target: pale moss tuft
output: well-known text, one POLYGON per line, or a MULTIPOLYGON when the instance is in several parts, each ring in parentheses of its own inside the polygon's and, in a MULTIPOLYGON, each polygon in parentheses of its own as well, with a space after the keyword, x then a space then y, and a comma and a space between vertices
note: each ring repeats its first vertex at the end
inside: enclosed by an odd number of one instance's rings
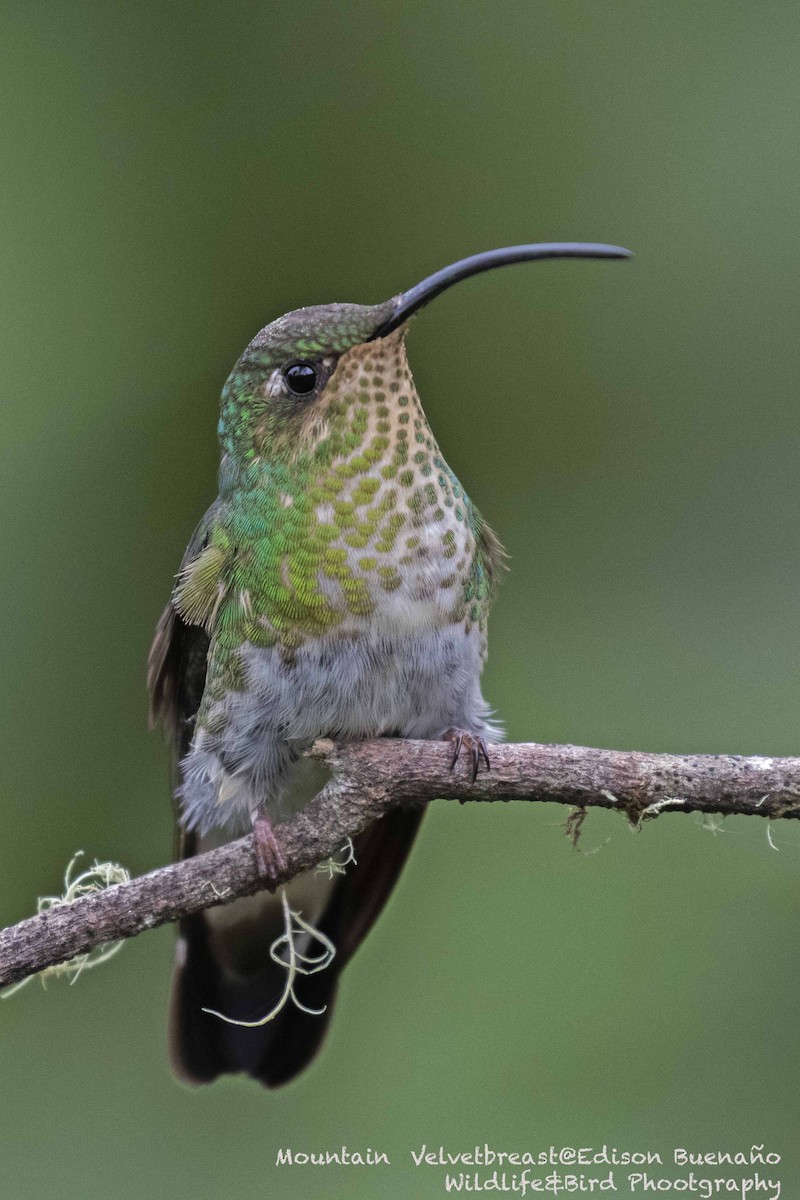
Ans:
POLYGON ((282 903, 284 919, 284 933, 270 945, 270 958, 286 971, 286 980, 283 993, 273 1008, 262 1018, 251 1021, 237 1020, 209 1007, 201 1010, 215 1016, 227 1023, 248 1028, 260 1027, 275 1018, 290 1001, 300 1010, 310 1015, 318 1016, 325 1012, 326 1005, 319 1009, 314 1009, 302 1004, 295 994, 294 988, 298 975, 310 975, 329 967, 336 953, 335 946, 327 936, 302 918, 300 914, 290 908, 286 891, 282 888, 282 903), (299 946, 306 943, 309 938, 319 943, 323 949, 317 954, 308 953, 308 945, 302 951, 299 946))
MULTIPOLYGON (((39 897, 37 903, 37 914, 72 903, 79 898, 102 891, 111 886, 128 883, 131 877, 127 869, 116 863, 95 863, 73 879, 75 865, 84 852, 79 850, 73 856, 66 869, 64 877, 64 891, 63 895, 39 897)), ((79 955, 65 962, 49 966, 37 974, 45 988, 48 978, 67 976, 72 985, 84 970, 92 969, 106 962, 122 948, 124 940, 109 943, 104 943, 84 954, 79 955)), ((0 993, 2 999, 8 998, 37 976, 30 976, 0 993)))
POLYGON ((348 837, 346 841, 340 850, 341 858, 331 856, 318 864, 315 870, 315 874, 326 874, 331 880, 335 874, 345 874, 348 865, 356 865, 355 851, 352 839, 348 837))
MULTIPOLYGON (((251 1028, 263 1026, 276 1017, 289 1002, 310 1015, 323 1015, 325 1008, 313 1009, 305 1005, 297 998, 294 989, 298 976, 312 974, 330 967, 336 953, 335 945, 326 935, 303 918, 300 913, 290 908, 286 890, 282 889, 281 896, 285 930, 270 946, 270 958, 286 971, 286 981, 280 998, 269 1012, 258 1020, 246 1021, 232 1018, 216 1010, 204 1007, 203 1011, 230 1024, 251 1028), (316 941, 322 949, 316 954, 309 953, 309 948, 316 941)), ((336 874, 345 874, 348 866, 357 862, 352 838, 348 838, 339 851, 339 856, 331 856, 316 866, 316 872, 326 874, 332 879, 336 874)))

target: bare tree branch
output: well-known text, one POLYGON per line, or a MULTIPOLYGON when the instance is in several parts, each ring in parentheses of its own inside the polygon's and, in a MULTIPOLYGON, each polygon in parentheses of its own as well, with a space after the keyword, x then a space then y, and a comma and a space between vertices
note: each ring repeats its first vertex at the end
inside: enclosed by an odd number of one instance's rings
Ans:
MULTIPOLYGON (((472 783, 466 754, 450 773, 451 746, 438 742, 384 740, 339 746, 319 741, 310 753, 327 764, 332 776, 323 791, 300 813, 276 829, 287 865, 281 883, 328 857, 391 807, 421 805, 441 796, 462 801, 503 801, 554 802, 574 806, 572 833, 580 826, 581 810, 591 806, 622 810, 634 825, 665 812, 701 812, 754 815, 769 818, 800 818, 800 758, 662 755, 553 745, 513 744, 492 747, 492 765, 472 783)), ((0 988, 107 943, 127 938, 184 916, 253 893, 264 885, 256 870, 250 835, 223 847, 47 911, 0 932, 0 988)))

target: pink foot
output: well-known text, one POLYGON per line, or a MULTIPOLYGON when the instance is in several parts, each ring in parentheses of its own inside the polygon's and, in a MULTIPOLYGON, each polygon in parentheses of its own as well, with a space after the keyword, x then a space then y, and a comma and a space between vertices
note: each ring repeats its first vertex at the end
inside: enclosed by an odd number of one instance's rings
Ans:
POLYGON ((253 834, 254 848, 259 874, 263 879, 267 880, 270 890, 274 890, 277 885, 279 878, 287 869, 287 864, 285 858, 275 835, 273 827, 267 815, 260 812, 253 817, 253 834))

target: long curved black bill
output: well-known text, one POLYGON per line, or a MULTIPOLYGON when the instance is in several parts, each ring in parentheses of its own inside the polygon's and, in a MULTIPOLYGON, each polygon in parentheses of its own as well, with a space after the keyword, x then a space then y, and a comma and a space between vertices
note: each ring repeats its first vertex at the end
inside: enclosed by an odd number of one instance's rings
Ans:
POLYGON ((517 263, 547 258, 582 258, 623 259, 632 257, 632 251, 613 245, 588 243, 559 243, 555 242, 524 245, 500 248, 473 255, 447 266, 398 296, 393 314, 372 336, 371 340, 385 336, 397 328, 422 307, 457 282, 488 270, 517 263))

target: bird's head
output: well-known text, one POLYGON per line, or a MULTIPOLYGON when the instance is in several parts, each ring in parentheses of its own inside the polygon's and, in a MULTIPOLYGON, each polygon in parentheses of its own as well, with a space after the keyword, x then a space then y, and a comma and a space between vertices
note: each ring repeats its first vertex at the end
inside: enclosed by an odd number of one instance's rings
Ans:
POLYGON ((289 463, 307 453, 337 453, 358 448, 368 413, 372 418, 374 449, 378 454, 394 420, 415 394, 403 344, 408 321, 419 309, 455 283, 486 270, 519 262, 556 257, 627 258, 631 252, 617 246, 575 243, 546 243, 511 247, 485 252, 452 264, 384 303, 372 306, 345 303, 303 308, 286 314, 260 330, 236 363, 223 391, 219 433, 225 457, 240 469, 277 460, 289 463))

